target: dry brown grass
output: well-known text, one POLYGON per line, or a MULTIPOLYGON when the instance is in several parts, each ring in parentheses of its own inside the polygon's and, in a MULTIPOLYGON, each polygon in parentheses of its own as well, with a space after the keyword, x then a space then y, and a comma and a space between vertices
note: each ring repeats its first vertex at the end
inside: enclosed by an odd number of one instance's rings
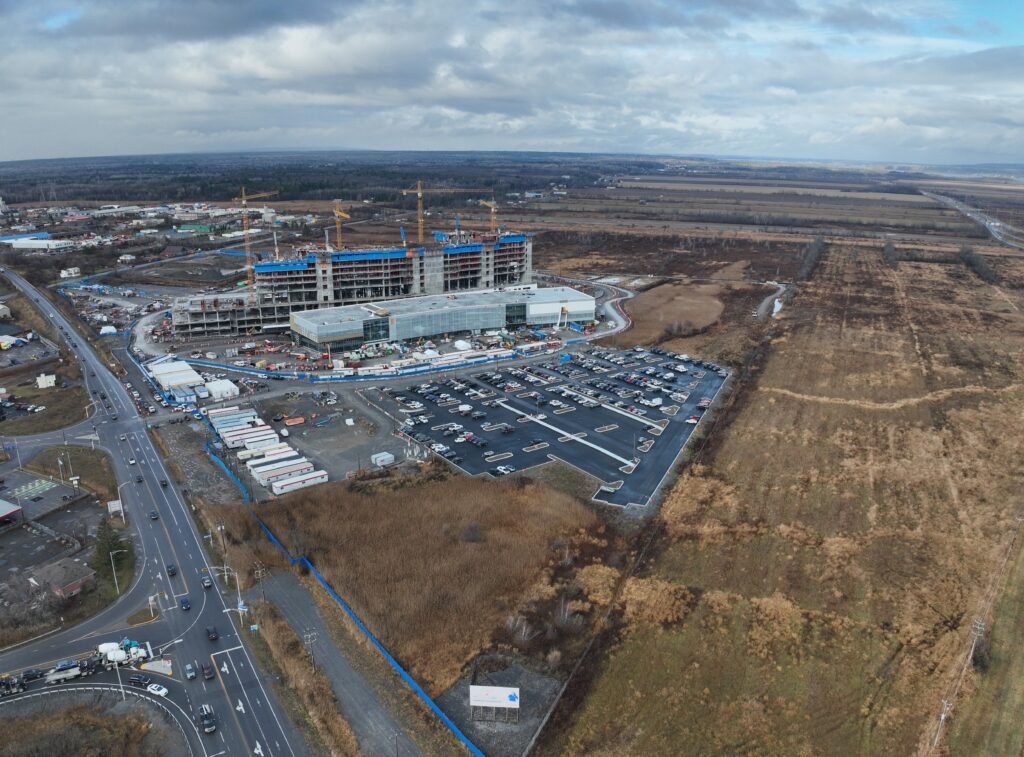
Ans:
POLYGON ((552 546, 555 540, 594 526, 596 517, 576 500, 533 482, 496 482, 458 478, 398 491, 381 491, 371 495, 354 493, 340 482, 297 493, 261 508, 261 514, 278 537, 297 555, 304 553, 390 650, 434 691, 444 690, 458 676, 464 664, 491 642, 492 635, 538 580, 553 557, 552 546))
POLYGON ((104 451, 68 445, 49 447, 42 450, 25 468, 45 474, 56 480, 60 479, 62 474, 65 480, 72 474, 79 476, 81 485, 96 494, 101 503, 113 498, 116 491, 116 482, 109 457, 104 451), (58 457, 64 461, 63 467, 57 462, 58 457))
POLYGON ((337 698, 326 676, 319 669, 314 669, 300 639, 290 627, 273 604, 261 602, 254 602, 252 607, 254 620, 259 624, 261 634, 271 651, 277 664, 285 676, 287 684, 300 698, 320 737, 333 755, 340 757, 353 757, 361 752, 353 731, 339 710, 337 698))
MULTIPOLYGON (((1017 525, 1024 402, 1024 299, 1019 291, 985 286, 955 266, 903 263, 896 272, 883 267, 878 251, 832 247, 817 275, 787 310, 754 386, 726 432, 713 440, 703 464, 682 477, 662 508, 667 537, 645 574, 677 585, 699 599, 681 621, 634 627, 611 657, 557 748, 580 755, 612 746, 623 754, 662 754, 683 743, 694 753, 816 754, 912 754, 930 732, 970 632, 970 621, 1017 525)), ((1019 753, 1024 730, 973 725, 959 746, 962 753, 1019 753)), ((988 710, 972 710, 973 718, 1013 721, 1020 696, 1007 696, 1005 707, 990 692, 988 710)), ((1017 646, 1006 634, 994 637, 993 659, 1019 671, 1017 646)), ((994 672, 969 674, 967 691, 993 680, 997 691, 1017 691, 1008 677, 994 672)))
POLYGON ((125 757, 142 757, 161 744, 170 748, 185 748, 180 741, 180 734, 158 718, 152 718, 144 705, 138 704, 116 711, 112 703, 75 703, 69 699, 49 698, 50 700, 29 714, 6 717, 5 728, 8 734, 0 748, 0 753, 6 757, 34 757, 38 755, 81 755, 85 757, 98 757, 102 755, 119 755, 125 757))

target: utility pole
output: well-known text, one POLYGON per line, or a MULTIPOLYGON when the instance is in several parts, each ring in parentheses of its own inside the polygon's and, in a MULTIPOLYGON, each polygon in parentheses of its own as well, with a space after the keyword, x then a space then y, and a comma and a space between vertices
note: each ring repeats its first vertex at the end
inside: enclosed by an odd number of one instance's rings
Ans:
POLYGON ((263 579, 270 575, 270 571, 260 561, 256 561, 253 570, 254 579, 259 583, 264 603, 266 602, 265 589, 263 579))
POLYGON ((318 637, 318 632, 316 631, 307 629, 303 634, 303 642, 310 657, 311 664, 314 670, 316 669, 315 657, 314 656, 313 645, 316 641, 318 637))

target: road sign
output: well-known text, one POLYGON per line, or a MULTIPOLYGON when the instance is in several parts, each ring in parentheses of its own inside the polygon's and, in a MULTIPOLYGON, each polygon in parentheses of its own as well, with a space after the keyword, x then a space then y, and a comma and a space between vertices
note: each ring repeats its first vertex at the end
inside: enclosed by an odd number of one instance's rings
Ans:
POLYGON ((250 627, 250 631, 254 633, 258 631, 260 625, 256 624, 251 624, 250 627))
POLYGON ((480 686, 470 685, 470 707, 486 707, 518 709, 520 706, 519 687, 480 686))

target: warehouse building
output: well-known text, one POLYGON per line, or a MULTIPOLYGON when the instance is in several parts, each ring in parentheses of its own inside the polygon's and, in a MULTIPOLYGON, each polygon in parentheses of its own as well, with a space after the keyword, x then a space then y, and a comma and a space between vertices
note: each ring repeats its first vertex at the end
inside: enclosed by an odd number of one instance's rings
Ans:
MULTIPOLYGON (((183 361, 164 357, 150 362, 146 367, 151 376, 164 391, 170 392, 176 389, 187 389, 204 383, 202 377, 187 363, 183 361)), ((189 392, 194 397, 194 392, 189 392)))
POLYGON ((300 343, 316 348, 351 348, 365 344, 469 333, 474 334, 487 330, 514 329, 523 326, 563 326, 571 322, 589 322, 595 320, 595 299, 569 287, 552 287, 511 290, 492 290, 407 298, 292 313, 290 321, 292 333, 300 343))
POLYGON ((289 328, 289 317, 293 311, 332 307, 397 298, 532 284, 532 239, 526 234, 480 234, 460 233, 458 237, 431 245, 392 249, 373 249, 310 253, 292 260, 258 263, 254 267, 254 291, 178 298, 172 304, 172 323, 175 334, 184 337, 282 331, 289 328))

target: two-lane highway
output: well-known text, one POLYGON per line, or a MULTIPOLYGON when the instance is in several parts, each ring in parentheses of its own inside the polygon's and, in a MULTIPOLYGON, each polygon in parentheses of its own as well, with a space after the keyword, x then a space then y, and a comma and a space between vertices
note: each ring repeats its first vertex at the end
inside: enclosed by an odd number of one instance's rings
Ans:
MULTIPOLYGON (((0 655, 0 671, 10 672, 30 667, 45 668, 58 659, 84 656, 100 642, 121 640, 124 636, 149 642, 155 648, 166 648, 175 685, 169 687, 169 698, 192 717, 201 704, 211 704, 217 719, 217 730, 197 740, 202 754, 297 755, 308 751, 272 695, 265 689, 240 631, 236 593, 222 588, 210 566, 189 508, 174 484, 125 387, 55 307, 20 276, 6 272, 13 285, 35 301, 44 316, 52 321, 81 363, 84 381, 96 409, 91 419, 96 444, 108 451, 131 526, 138 567, 134 582, 118 601, 88 621, 0 655), (161 609, 158 620, 132 629, 126 625, 127 615, 148 605, 152 598, 161 609), (184 680, 184 664, 191 663, 199 673, 202 662, 214 669, 212 679, 184 680), (203 587, 203 577, 213 577, 210 588, 203 587), (212 641, 207 629, 216 629, 218 638, 212 641)), ((196 454, 197 450, 182 450, 186 454, 196 454)))

